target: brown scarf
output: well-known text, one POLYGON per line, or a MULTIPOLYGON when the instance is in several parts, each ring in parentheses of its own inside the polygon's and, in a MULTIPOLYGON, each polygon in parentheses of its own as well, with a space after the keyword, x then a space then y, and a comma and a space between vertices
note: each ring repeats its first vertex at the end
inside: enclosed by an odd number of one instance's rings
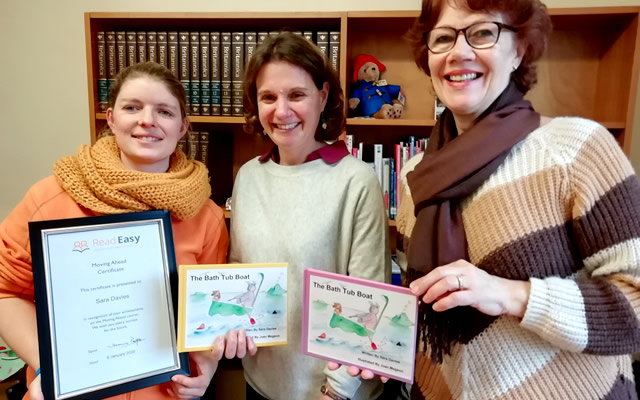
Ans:
MULTIPOLYGON (((432 131, 426 152, 421 161, 407 177, 415 207, 416 222, 412 232, 408 250, 408 283, 424 275, 437 267, 461 259, 468 260, 467 246, 460 204, 467 197, 477 190, 502 163, 514 145, 521 141, 540 124, 540 116, 533 108, 529 101, 523 100, 523 94, 511 83, 478 119, 475 125, 459 137, 452 113, 446 109, 432 131)), ((420 303, 419 336, 431 351, 432 362, 441 363, 445 353, 450 355, 452 345, 458 342, 465 344, 488 326, 496 318, 483 314, 471 307, 459 307, 443 312, 434 312, 430 304, 420 303)))
POLYGON ((211 191, 207 169, 202 163, 188 159, 180 150, 171 154, 169 170, 165 173, 147 173, 128 169, 121 163, 120 152, 113 135, 98 140, 93 146, 82 145, 75 156, 63 157, 54 164, 53 173, 61 187, 80 205, 100 214, 112 214, 159 209, 167 209, 176 217, 182 220, 194 217, 209 198, 211 191))

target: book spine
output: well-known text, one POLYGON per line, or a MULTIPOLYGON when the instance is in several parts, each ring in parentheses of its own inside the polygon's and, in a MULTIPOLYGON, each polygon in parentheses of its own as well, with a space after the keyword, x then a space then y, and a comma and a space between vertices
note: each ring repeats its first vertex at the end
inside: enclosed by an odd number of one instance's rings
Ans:
POLYGON ((379 182, 382 188, 383 182, 383 172, 382 167, 383 169, 382 163, 383 145, 381 144, 374 144, 374 166, 379 182))
POLYGON ((382 187, 386 213, 387 213, 387 217, 390 217, 391 198, 390 197, 390 158, 382 158, 382 187))
POLYGON ((126 42, 127 50, 126 48, 127 56, 127 66, 130 66, 136 64, 136 32, 126 32, 126 42))
POLYGON ((267 32, 258 32, 257 35, 257 45, 259 45, 263 43, 265 39, 269 36, 269 33, 267 32))
POLYGON ((147 60, 153 62, 158 62, 157 41, 157 36, 156 32, 151 31, 153 32, 147 32, 147 60))
POLYGON ((200 39, 200 91, 201 115, 211 115, 211 96, 210 75, 211 71, 210 58, 210 36, 208 32, 200 32, 200 39))
POLYGON ((226 116, 231 116, 232 114, 231 104, 232 88, 231 76, 232 72, 231 59, 231 33, 223 32, 221 35, 221 115, 226 116))
POLYGON ((105 112, 108 107, 108 91, 107 68, 106 41, 105 32, 97 32, 96 39, 97 45, 98 75, 97 84, 98 103, 97 112, 105 112))
POLYGON ((340 31, 334 31, 329 33, 329 52, 331 64, 334 71, 339 71, 340 61, 340 31))
POLYGON ((329 32, 322 31, 318 31, 320 32, 317 32, 317 43, 316 43, 320 50, 324 55, 328 57, 329 55, 328 51, 329 41, 329 32))
POLYGON ((255 32, 246 32, 245 35, 245 69, 248 64, 254 52, 257 45, 257 33, 255 32))
POLYGON ((351 134, 347 134, 346 136, 346 140, 345 142, 349 153, 352 153, 353 145, 353 135, 351 134))
POLYGON ((313 32, 311 31, 303 31, 303 37, 309 41, 313 43, 313 32))
POLYGON ((147 44, 146 32, 137 32, 136 42, 137 52, 137 61, 138 63, 142 63, 147 61, 147 49, 146 42, 147 44))
POLYGON ((188 158, 194 160, 198 158, 199 148, 199 132, 189 131, 188 134, 187 144, 188 150, 188 158))
POLYGON ((157 32, 157 53, 158 57, 157 62, 166 68, 168 65, 167 61, 168 59, 168 54, 167 33, 165 32, 157 32))
POLYGON ((106 32, 106 46, 107 70, 108 92, 114 83, 117 72, 117 64, 116 49, 115 32, 106 32))
POLYGON ((190 78, 191 100, 191 115, 200 115, 200 50, 199 35, 196 31, 189 34, 190 56, 190 78))
POLYGON ((409 139, 409 158, 413 157, 416 153, 415 136, 410 136, 409 139))
POLYGON ((244 32, 234 32, 232 35, 232 94, 231 98, 232 104, 232 116, 243 116, 242 81, 243 83, 244 65, 244 32))
POLYGON ((392 157, 389 162, 390 170, 390 211, 389 211, 391 219, 395 219, 397 212, 397 177, 395 163, 395 161, 392 157))
POLYGON ((170 32, 167 34, 168 46, 168 66, 169 70, 173 73, 176 78, 179 78, 179 70, 178 33, 176 32, 170 32))
POLYGON ((202 162, 208 169, 209 161, 208 163, 209 155, 209 150, 208 146, 209 140, 209 132, 201 131, 199 134, 199 158, 198 160, 202 162))
POLYGON ((117 68, 117 72, 119 72, 126 68, 126 37, 125 32, 116 32, 116 46, 117 68))
POLYGON ((178 149, 188 156, 187 141, 187 139, 188 135, 185 135, 178 141, 177 145, 177 149, 178 149))
MULTIPOLYGON (((402 166, 402 161, 401 163, 402 157, 401 155, 402 151, 402 145, 398 143, 394 145, 394 155, 395 161, 394 159, 396 177, 400 177, 400 173, 402 166)), ((397 193, 399 193, 399 185, 400 183, 398 179, 395 186, 396 192, 397 193)), ((399 197, 397 197, 396 205, 399 207, 399 197)))
POLYGON ((211 115, 217 116, 221 115, 221 84, 220 63, 221 59, 220 54, 220 32, 210 32, 210 43, 211 65, 211 72, 210 76, 211 82, 211 115))
POLYGON ((187 107, 189 113, 191 110, 191 90, 190 86, 189 45, 189 34, 186 32, 179 32, 178 36, 179 56, 179 79, 183 86, 185 90, 187 99, 187 107))
POLYGON ((406 165, 406 164, 410 157, 409 154, 409 147, 405 145, 401 149, 401 162, 403 166, 406 165))

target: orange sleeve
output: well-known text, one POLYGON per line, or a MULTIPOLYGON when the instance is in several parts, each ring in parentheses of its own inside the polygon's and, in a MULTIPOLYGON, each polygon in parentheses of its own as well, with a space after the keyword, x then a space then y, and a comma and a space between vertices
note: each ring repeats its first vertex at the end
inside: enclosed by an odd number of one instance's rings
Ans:
POLYGON ((225 221, 224 214, 221 208, 212 202, 208 202, 206 206, 210 208, 209 216, 203 222, 205 225, 205 239, 203 249, 198 259, 198 264, 216 264, 227 263, 227 257, 229 245, 229 237, 225 221))
POLYGON ((34 294, 31 253, 29 239, 28 222, 32 220, 37 208, 30 190, 24 198, 0 225, 0 298, 11 297, 22 297, 33 298, 34 294))

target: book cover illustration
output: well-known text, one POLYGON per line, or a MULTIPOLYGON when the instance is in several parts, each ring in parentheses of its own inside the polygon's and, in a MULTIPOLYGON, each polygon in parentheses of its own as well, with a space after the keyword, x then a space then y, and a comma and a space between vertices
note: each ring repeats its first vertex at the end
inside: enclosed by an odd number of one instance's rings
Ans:
POLYGON ((211 349, 215 338, 233 329, 245 329, 248 336, 252 336, 257 346, 281 345, 287 343, 287 263, 271 263, 269 264, 229 264, 207 265, 184 265, 179 267, 180 284, 179 289, 178 333, 178 350, 182 352, 211 349))
POLYGON ((310 269, 305 270, 302 339, 303 353, 315 357, 368 369, 376 373, 409 383, 413 381, 416 336, 417 298, 406 288, 310 269))

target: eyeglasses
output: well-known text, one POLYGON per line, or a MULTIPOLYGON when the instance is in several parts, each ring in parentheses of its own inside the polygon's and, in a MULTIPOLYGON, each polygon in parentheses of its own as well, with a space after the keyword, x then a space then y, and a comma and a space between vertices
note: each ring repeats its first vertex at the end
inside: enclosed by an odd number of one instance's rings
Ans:
POLYGON ((431 31, 423 33, 423 42, 431 52, 437 54, 449 51, 454 47, 460 32, 463 32, 467 42, 473 49, 485 49, 493 47, 498 41, 502 29, 506 29, 514 32, 518 32, 516 28, 497 22, 478 22, 461 29, 457 29, 449 27, 443 27, 432 29, 431 31))

